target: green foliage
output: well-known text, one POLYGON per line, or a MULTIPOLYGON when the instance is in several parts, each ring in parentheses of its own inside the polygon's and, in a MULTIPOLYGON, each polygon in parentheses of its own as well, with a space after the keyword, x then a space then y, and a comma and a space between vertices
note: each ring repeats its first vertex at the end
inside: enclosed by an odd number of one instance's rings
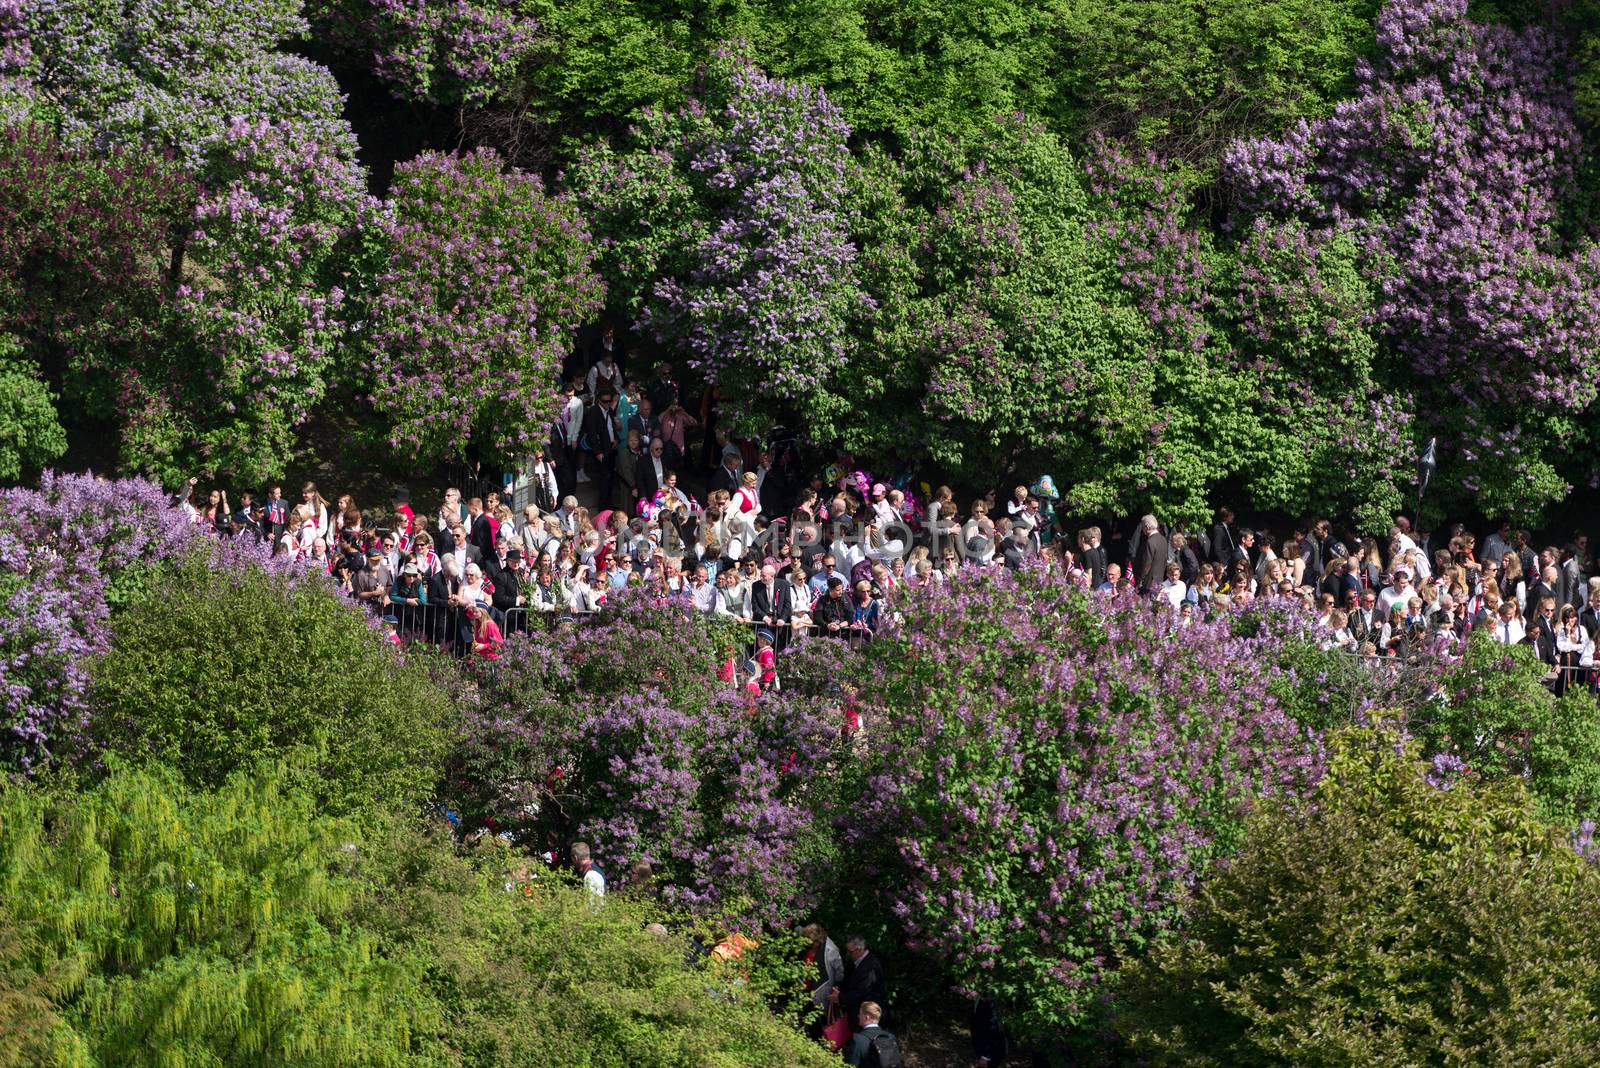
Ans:
POLYGON ((1522 779, 1526 783, 1544 817, 1570 826, 1600 813, 1600 724, 1593 712, 1592 700, 1578 688, 1558 702, 1543 684, 1544 669, 1527 646, 1503 647, 1481 631, 1468 642, 1461 660, 1444 671, 1438 695, 1407 714, 1407 729, 1420 740, 1426 753, 1447 753, 1464 761, 1473 774, 1486 778, 1522 779))
POLYGON ((1412 1064, 1576 1065, 1589 1063, 1600 1032, 1600 956, 1590 935, 1600 918, 1600 872, 1533 814, 1531 799, 1517 781, 1439 789, 1426 781, 1415 750, 1381 727, 1336 734, 1330 768, 1312 802, 1258 809, 1242 852, 1201 886, 1183 934, 1127 969, 1117 1023, 1154 1064, 1217 1066, 1412 1064))
POLYGON ((396 953, 426 956, 428 991, 440 1007, 438 1040, 452 1047, 452 1061, 487 1068, 512 1068, 555 1060, 590 1068, 738 1068, 761 1065, 820 1068, 838 1061, 771 1016, 763 995, 771 975, 788 948, 781 940, 727 968, 684 959, 688 948, 681 933, 647 935, 645 925, 661 918, 648 902, 612 893, 599 908, 571 883, 509 851, 489 846, 466 860, 455 855, 444 838, 404 834, 379 851, 387 889, 381 906, 364 917, 396 953))
POLYGON ((351 1066, 409 1064, 416 1034, 430 1026, 431 1004, 423 993, 416 964, 378 954, 377 939, 351 923, 366 892, 353 869, 359 854, 352 829, 318 814, 310 794, 285 788, 275 776, 233 775, 215 792, 190 791, 163 771, 121 771, 88 793, 55 797, 17 789, 0 796, 0 901, 23 939, 21 963, 44 977, 52 1007, 89 1054, 63 1063, 164 1067, 171 1064, 351 1066))
POLYGON ((1222 150, 1235 138, 1278 132, 1298 118, 1324 115, 1349 92, 1354 61, 1370 48, 1378 0, 1158 0, 1101 0, 1076 6, 1065 30, 1056 67, 1061 97, 1046 114, 1077 135, 1100 133, 1127 138, 1204 172, 1212 172, 1222 150))
POLYGON ((35 368, 15 358, 19 351, 15 337, 0 333, 0 480, 14 480, 20 477, 25 467, 41 467, 59 457, 67 449, 67 436, 59 422, 53 393, 39 377, 35 368))
POLYGON ((136 601, 114 618, 111 650, 94 665, 93 728, 102 746, 136 759, 166 760, 193 786, 217 786, 235 769, 260 759, 281 760, 290 766, 289 781, 315 795, 328 812, 404 810, 426 798, 446 745, 453 706, 418 659, 401 657, 380 639, 362 612, 314 578, 295 580, 270 574, 258 566, 212 569, 199 555, 168 572, 152 576, 136 601))

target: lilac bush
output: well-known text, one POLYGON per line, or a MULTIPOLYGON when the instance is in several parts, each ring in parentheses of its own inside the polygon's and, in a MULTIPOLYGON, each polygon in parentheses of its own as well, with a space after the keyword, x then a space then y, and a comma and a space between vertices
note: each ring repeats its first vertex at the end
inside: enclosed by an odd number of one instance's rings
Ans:
POLYGON ((506 455, 520 455, 542 440, 555 413, 554 384, 576 328, 599 308, 604 289, 591 267, 593 253, 587 229, 567 199, 547 195, 537 176, 506 168, 490 149, 459 156, 428 152, 397 167, 390 209, 376 228, 384 248, 382 268, 368 300, 372 404, 388 424, 388 443, 422 465, 459 454, 463 440, 476 438, 506 455))
POLYGON ((757 699, 725 689, 698 703, 672 705, 655 692, 624 696, 588 715, 580 728, 583 753, 580 772, 593 787, 574 806, 578 830, 616 864, 649 861, 663 876, 669 901, 703 913, 781 928, 791 926, 815 906, 826 871, 815 863, 828 849, 827 799, 819 795, 832 779, 824 773, 837 737, 837 723, 820 713, 818 703, 773 693, 757 699))
POLYGON ((1272 693, 1270 639, 1236 638, 1229 619, 1180 627, 1170 613, 1152 615, 1144 602, 1098 600, 1045 571, 969 573, 907 605, 903 622, 890 625, 871 646, 868 721, 875 767, 847 833, 879 866, 866 873, 900 921, 909 944, 942 960, 964 992, 995 995, 1018 1010, 1014 1020, 1026 1033, 1049 1033, 1093 1019, 1105 976, 1170 926, 1186 891, 1209 863, 1238 844, 1245 810, 1257 799, 1299 795, 1319 776, 1321 749, 1315 734, 1293 721, 1272 693))
POLYGON ((663 876, 672 902, 691 910, 750 923, 791 924, 815 904, 827 873, 820 864, 831 851, 838 708, 808 692, 755 696, 728 688, 717 671, 734 654, 735 632, 692 615, 688 604, 624 592, 600 616, 561 630, 537 629, 508 638, 501 659, 478 676, 478 694, 468 702, 463 740, 449 766, 446 797, 469 825, 507 830, 531 841, 585 837, 615 877, 637 860, 649 861, 663 876))
POLYGON ((342 97, 329 71, 281 46, 305 37, 307 25, 297 0, 138 0, 112 5, 86 0, 23 4, 22 27, 9 36, 14 50, 25 45, 32 63, 25 67, 41 105, 72 145, 171 148, 190 173, 203 174, 234 122, 262 120, 295 122, 305 138, 352 158, 355 138, 342 116, 342 97))
POLYGON ((540 27, 531 3, 475 3, 468 0, 325 0, 308 5, 312 21, 321 34, 369 65, 372 72, 406 99, 433 103, 482 105, 515 88, 524 64, 534 56, 541 45, 540 27))
POLYGON ((190 360, 191 376, 143 376, 132 409, 131 457, 173 481, 183 476, 196 459, 205 471, 227 471, 248 482, 278 477, 295 444, 295 435, 324 393, 343 338, 341 269, 355 231, 368 205, 363 168, 295 124, 257 119, 234 121, 217 139, 210 183, 195 210, 194 229, 182 251, 194 269, 185 269, 175 292, 175 309, 188 344, 176 346, 169 357, 181 367, 190 360), (180 443, 176 450, 162 447, 167 439, 180 443))
MULTIPOLYGON (((30 123, 0 130, 0 314, 21 343, 19 374, 45 379, 45 385, 64 398, 60 409, 116 416, 127 383, 151 368, 150 352, 166 347, 168 240, 194 211, 197 187, 169 161, 134 150, 97 152, 67 147, 46 126, 30 123)), ((37 393, 39 416, 49 418, 57 405, 37 393)))
POLYGON ((1300 123, 1280 138, 1239 143, 1226 154, 1225 171, 1243 212, 1304 220, 1320 241, 1347 234, 1362 250, 1362 269, 1377 291, 1372 317, 1423 395, 1419 405, 1442 436, 1441 488, 1485 511, 1530 514, 1570 488, 1554 461, 1572 441, 1573 419, 1593 405, 1600 381, 1600 252, 1592 241, 1563 242, 1554 226, 1556 210, 1581 155, 1562 41, 1538 25, 1518 31, 1471 22, 1465 0, 1390 0, 1378 18, 1376 54, 1357 68, 1357 95, 1325 119, 1300 123))
POLYGON ((0 594, 6 608, 0 615, 0 769, 27 774, 71 753, 85 725, 89 659, 107 648, 111 607, 123 599, 141 571, 191 552, 203 541, 156 484, 138 479, 109 481, 89 475, 67 475, 46 471, 38 489, 13 488, 0 491, 0 594))
MULTIPOLYGON (((0 11, 10 65, 35 118, 55 128, 67 148, 167 158, 202 189, 189 226, 151 223, 146 232, 155 254, 124 261, 163 278, 164 291, 173 293, 161 334, 110 368, 117 393, 111 405, 124 422, 123 455, 128 464, 169 478, 196 471, 224 472, 251 480, 281 476, 296 431, 322 395, 339 329, 337 318, 341 295, 336 249, 351 232, 365 200, 365 176, 337 86, 329 71, 284 47, 304 37, 308 25, 294 0, 189 1, 139 0, 117 5, 67 0, 24 6, 19 21, 0 11)), ((95 209, 105 214, 125 210, 114 200, 95 209)))
POLYGON ((849 126, 821 90, 769 76, 743 57, 718 51, 703 69, 690 100, 676 110, 643 112, 621 151, 601 145, 586 152, 569 177, 603 241, 602 266, 623 307, 639 307, 639 325, 707 379, 803 406, 852 353, 850 325, 871 307, 856 278, 851 228, 849 126))

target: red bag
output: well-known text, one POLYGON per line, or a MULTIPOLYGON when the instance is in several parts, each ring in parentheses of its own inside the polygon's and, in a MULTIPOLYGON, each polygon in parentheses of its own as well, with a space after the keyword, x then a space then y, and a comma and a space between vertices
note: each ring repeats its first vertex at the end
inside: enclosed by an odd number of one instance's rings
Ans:
POLYGON ((835 1051, 841 1050, 852 1039, 852 1032, 848 1021, 836 1006, 830 1006, 828 1014, 829 1020, 823 1031, 823 1037, 829 1041, 835 1051))

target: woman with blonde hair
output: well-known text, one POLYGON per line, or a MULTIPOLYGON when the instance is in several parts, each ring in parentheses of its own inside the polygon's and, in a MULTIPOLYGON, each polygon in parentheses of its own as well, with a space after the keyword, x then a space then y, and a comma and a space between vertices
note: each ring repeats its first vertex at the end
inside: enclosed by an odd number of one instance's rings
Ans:
POLYGON ((303 500, 302 505, 316 524, 318 534, 326 538, 333 532, 331 525, 332 518, 330 514, 329 503, 320 495, 314 482, 308 481, 303 485, 302 492, 303 500))
POLYGON ((1519 606, 1519 611, 1526 613, 1527 586, 1518 554, 1514 552, 1507 552, 1502 560, 1500 580, 1502 599, 1514 598, 1519 606))
POLYGON ((475 658, 492 661, 499 658, 503 637, 499 627, 486 607, 479 605, 472 609, 473 623, 473 632, 472 653, 475 658))

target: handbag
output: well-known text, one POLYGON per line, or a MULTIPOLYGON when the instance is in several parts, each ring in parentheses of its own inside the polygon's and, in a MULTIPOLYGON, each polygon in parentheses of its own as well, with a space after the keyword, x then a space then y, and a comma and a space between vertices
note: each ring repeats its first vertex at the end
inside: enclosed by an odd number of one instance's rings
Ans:
POLYGON ((830 1004, 827 1016, 827 1022, 823 1030, 823 1036, 832 1046, 835 1051, 841 1050, 852 1039, 852 1032, 849 1023, 841 1009, 836 1005, 830 1004))

